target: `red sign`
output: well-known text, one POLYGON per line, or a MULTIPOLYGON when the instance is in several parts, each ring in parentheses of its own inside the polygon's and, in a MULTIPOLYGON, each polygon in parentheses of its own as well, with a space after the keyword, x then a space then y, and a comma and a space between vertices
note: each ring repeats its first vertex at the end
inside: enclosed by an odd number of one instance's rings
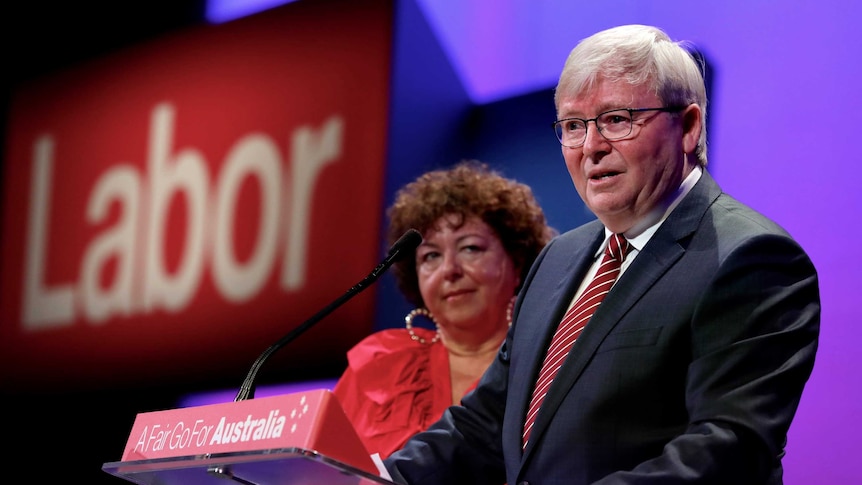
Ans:
POLYGON ((379 477, 379 471, 333 394, 326 389, 190 408, 184 408, 138 414, 127 442, 121 462, 106 463, 103 468, 106 472, 140 483, 195 483, 212 476, 243 479, 243 483, 267 483, 274 476, 291 476, 291 483, 326 483, 330 484, 391 483, 379 477), (307 466, 316 461, 319 466, 307 466))
POLYGON ((195 407, 141 413, 137 415, 122 456, 122 461, 132 461, 184 456, 260 450, 297 448, 315 451, 376 475, 377 470, 364 446, 343 411, 334 395, 328 389, 195 407))
MULTIPOLYGON (((10 111, 5 158, 0 295, 0 385, 9 388, 142 382, 218 376, 242 376, 260 352, 365 277, 381 260, 380 240, 392 32, 391 2, 350 1, 346 2, 299 2, 226 24, 195 28, 130 49, 26 86, 15 94, 10 111)), ((359 295, 292 344, 282 368, 313 368, 341 355, 372 328, 373 288, 359 295)))

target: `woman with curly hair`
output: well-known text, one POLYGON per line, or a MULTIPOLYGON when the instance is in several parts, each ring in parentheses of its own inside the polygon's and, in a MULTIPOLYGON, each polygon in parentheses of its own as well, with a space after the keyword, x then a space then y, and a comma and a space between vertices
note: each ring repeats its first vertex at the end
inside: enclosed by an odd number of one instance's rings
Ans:
POLYGON ((495 357, 508 331, 514 299, 533 261, 556 231, 547 224, 543 211, 528 186, 503 176, 480 161, 466 160, 450 168, 427 172, 399 190, 392 205, 387 209, 389 243, 394 243, 407 229, 414 228, 422 234, 423 240, 412 256, 408 255, 392 266, 398 288, 416 308, 405 317, 405 327, 382 330, 367 337, 348 352, 348 367, 336 384, 334 392, 370 453, 379 453, 382 459, 402 446, 406 440, 440 418, 445 408, 458 403, 474 386, 495 357), (428 320, 434 327, 413 325, 418 316, 428 320))

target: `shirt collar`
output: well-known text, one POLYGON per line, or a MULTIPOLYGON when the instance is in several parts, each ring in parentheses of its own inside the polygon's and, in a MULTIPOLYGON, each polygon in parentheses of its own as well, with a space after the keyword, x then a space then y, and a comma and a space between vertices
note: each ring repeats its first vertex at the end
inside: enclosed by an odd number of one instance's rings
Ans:
MULTIPOLYGON (((643 218, 634 225, 630 230, 625 232, 624 235, 632 247, 632 251, 640 251, 670 214, 673 210, 690 191, 701 177, 703 173, 703 168, 697 165, 683 181, 677 190, 671 196, 667 198, 667 203, 658 205, 643 218)), ((605 239, 596 255, 597 256, 603 252, 610 238, 613 233, 605 227, 605 239)))

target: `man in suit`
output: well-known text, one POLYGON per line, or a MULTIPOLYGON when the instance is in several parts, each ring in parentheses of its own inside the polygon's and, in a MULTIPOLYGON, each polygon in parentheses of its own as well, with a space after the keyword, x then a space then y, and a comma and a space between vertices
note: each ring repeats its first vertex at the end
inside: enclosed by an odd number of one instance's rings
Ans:
POLYGON ((706 169, 706 95, 702 73, 692 55, 657 28, 634 25, 611 28, 585 39, 569 54, 555 93, 558 120, 554 125, 574 187, 598 219, 555 238, 540 254, 519 294, 512 328, 497 357, 476 388, 426 432, 420 433, 384 462, 394 482, 415 485, 682 484, 781 484, 785 438, 814 363, 819 333, 820 307, 817 273, 805 251, 780 226, 724 193, 706 169), (566 351, 549 387, 537 385, 551 340, 564 315, 597 274, 608 273, 600 260, 613 235, 629 247, 612 287, 566 351), (535 394, 545 399, 534 406, 535 394))

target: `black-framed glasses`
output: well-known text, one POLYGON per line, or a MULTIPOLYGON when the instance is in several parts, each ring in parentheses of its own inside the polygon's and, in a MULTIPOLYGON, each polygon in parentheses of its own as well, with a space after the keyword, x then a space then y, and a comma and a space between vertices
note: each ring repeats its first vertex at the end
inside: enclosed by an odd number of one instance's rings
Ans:
POLYGON ((634 120, 634 113, 653 111, 664 112, 678 112, 684 109, 684 106, 673 106, 671 107, 643 108, 623 108, 606 111, 591 119, 568 118, 555 121, 552 125, 558 139, 563 146, 571 148, 581 147, 585 142, 587 133, 587 126, 590 121, 594 122, 600 134, 606 139, 610 141, 623 139, 631 135, 634 125, 639 122, 645 122, 647 119, 634 120))

